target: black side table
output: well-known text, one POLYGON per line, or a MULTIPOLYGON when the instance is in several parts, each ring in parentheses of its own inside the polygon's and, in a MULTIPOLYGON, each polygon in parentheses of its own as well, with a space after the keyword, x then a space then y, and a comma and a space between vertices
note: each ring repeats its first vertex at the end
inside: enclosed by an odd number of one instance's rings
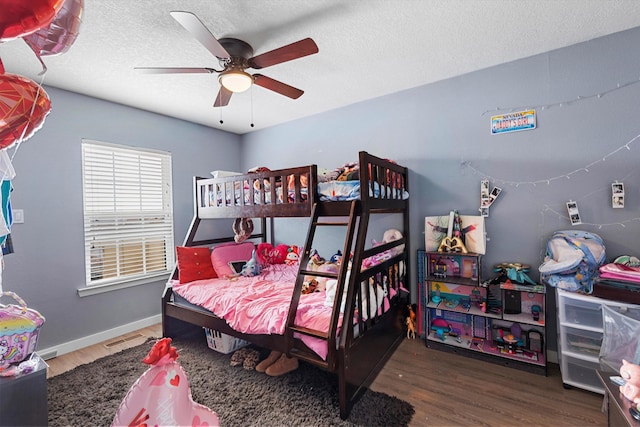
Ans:
POLYGON ((47 365, 38 355, 32 356, 38 360, 36 368, 33 372, 16 377, 0 377, 0 426, 47 426, 48 420, 47 379, 46 380, 47 365))

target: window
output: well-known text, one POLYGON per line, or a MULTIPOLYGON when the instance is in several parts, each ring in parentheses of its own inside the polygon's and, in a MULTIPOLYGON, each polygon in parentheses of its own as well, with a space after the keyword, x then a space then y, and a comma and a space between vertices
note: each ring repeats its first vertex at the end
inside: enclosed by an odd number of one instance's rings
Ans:
POLYGON ((87 288, 115 288, 147 282, 151 279, 171 272, 174 264, 171 170, 171 153, 122 146, 87 140, 82 140, 84 224, 86 277, 87 288))

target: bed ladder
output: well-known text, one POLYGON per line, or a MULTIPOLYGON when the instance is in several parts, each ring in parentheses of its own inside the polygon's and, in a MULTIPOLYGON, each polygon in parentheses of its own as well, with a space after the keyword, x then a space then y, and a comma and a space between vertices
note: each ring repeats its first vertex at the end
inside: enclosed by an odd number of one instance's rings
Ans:
POLYGON ((315 203, 312 209, 311 220, 304 249, 299 260, 299 268, 287 322, 287 348, 290 354, 308 362, 330 369, 329 363, 335 363, 336 342, 337 336, 330 337, 328 332, 295 326, 295 318, 305 276, 314 276, 338 280, 333 312, 328 331, 335 331, 339 317, 339 311, 334 308, 340 303, 349 262, 349 258, 353 245, 355 232, 361 215, 360 200, 345 202, 315 203), (319 272, 306 269, 310 259, 314 239, 318 227, 346 227, 346 235, 343 250, 343 262, 341 262, 337 273, 319 272), (323 361, 315 354, 294 347, 293 333, 300 334, 327 340, 329 345, 328 349, 327 362, 323 361), (348 217, 347 221, 329 221, 325 218, 337 218, 341 217, 348 217))

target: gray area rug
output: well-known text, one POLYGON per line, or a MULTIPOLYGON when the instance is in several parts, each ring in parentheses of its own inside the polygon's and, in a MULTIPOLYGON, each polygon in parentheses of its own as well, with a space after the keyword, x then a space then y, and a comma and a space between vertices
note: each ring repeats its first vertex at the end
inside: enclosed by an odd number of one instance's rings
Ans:
MULTIPOLYGON (((204 333, 200 340, 174 340, 173 344, 179 351, 178 361, 186 372, 190 383, 193 400, 216 411, 223 426, 407 426, 414 413, 414 409, 409 403, 382 393, 367 390, 355 405, 346 421, 340 420, 337 390, 337 377, 313 366, 304 363, 295 371, 280 377, 270 377, 265 374, 229 365, 231 355, 224 355, 207 348, 204 333)), ((153 342, 149 342, 79 367, 48 380, 49 426, 110 426, 118 407, 131 386, 149 367, 141 362, 152 347, 153 342)))

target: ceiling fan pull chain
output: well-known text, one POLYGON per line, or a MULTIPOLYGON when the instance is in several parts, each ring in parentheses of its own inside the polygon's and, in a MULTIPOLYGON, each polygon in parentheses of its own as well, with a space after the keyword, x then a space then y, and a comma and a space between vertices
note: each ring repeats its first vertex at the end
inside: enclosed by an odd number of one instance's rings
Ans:
POLYGON ((254 126, 253 106, 253 85, 250 90, 250 99, 251 107, 250 105, 251 111, 251 120, 250 127, 253 128, 254 126))
POLYGON ((221 126, 224 122, 222 117, 223 111, 223 110, 221 107, 219 110, 220 116, 219 124, 220 122, 221 126))

